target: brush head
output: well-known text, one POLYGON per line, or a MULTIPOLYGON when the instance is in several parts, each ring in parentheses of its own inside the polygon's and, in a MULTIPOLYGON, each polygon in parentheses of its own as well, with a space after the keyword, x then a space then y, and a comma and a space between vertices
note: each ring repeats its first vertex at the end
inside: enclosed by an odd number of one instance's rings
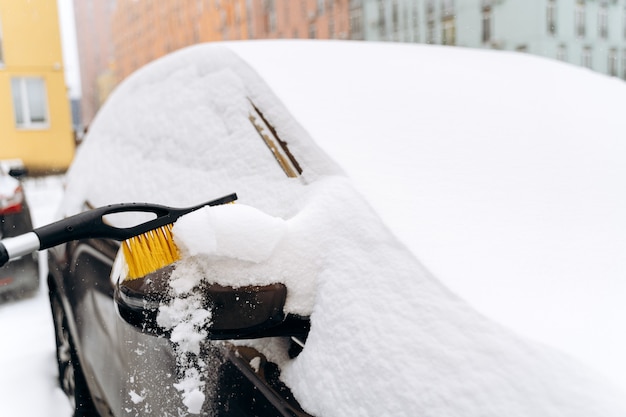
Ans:
POLYGON ((238 198, 235 193, 192 207, 179 209, 157 205, 137 204, 127 205, 121 204, 90 211, 88 217, 90 224, 89 232, 93 234, 94 224, 100 229, 98 236, 103 237, 116 238, 122 241, 121 249, 115 262, 113 274, 123 281, 141 278, 179 260, 181 256, 179 251, 175 244, 172 232, 173 224, 179 217, 204 207, 233 203, 238 198), (116 228, 103 222, 102 217, 106 214, 130 211, 146 212, 155 214, 157 218, 130 228, 116 228))
POLYGON ((204 207, 232 203, 238 198, 235 193, 188 208, 175 208, 151 204, 118 204, 92 210, 75 217, 78 221, 69 218, 38 230, 42 231, 41 235, 63 241, 59 236, 59 230, 68 230, 77 235, 76 224, 81 237, 102 237, 112 239, 121 240, 122 244, 114 263, 111 276, 120 281, 131 280, 143 277, 177 261, 181 259, 180 253, 174 242, 172 231, 175 222, 179 217, 204 207), (156 218, 129 228, 123 228, 115 227, 105 223, 103 219, 104 215, 129 211, 150 213, 155 214, 156 218))
POLYGON ((168 224, 163 226, 123 241, 122 246, 122 250, 127 269, 126 280, 133 280, 145 276, 177 261, 180 259, 180 253, 174 242, 172 231, 173 224, 168 224))

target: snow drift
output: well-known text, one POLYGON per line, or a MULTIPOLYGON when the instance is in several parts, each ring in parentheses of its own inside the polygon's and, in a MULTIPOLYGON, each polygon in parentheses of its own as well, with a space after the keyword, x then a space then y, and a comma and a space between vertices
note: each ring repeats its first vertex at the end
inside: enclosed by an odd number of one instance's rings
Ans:
MULTIPOLYGON (((198 264, 198 279, 234 279, 236 284, 248 279, 286 278, 292 311, 311 313, 312 329, 303 352, 294 360, 279 359, 285 381, 306 410, 318 416, 370 415, 495 416, 622 416, 626 411, 624 393, 609 384, 603 377, 567 355, 519 335, 486 317, 444 286, 386 226, 369 202, 381 206, 381 199, 366 200, 359 190, 367 185, 352 180, 315 144, 337 137, 308 126, 314 141, 296 120, 311 120, 329 130, 336 129, 353 150, 337 160, 345 161, 358 154, 383 155, 390 138, 403 138, 400 147, 435 174, 446 160, 423 160, 416 149, 441 149, 463 156, 468 165, 444 165, 454 171, 476 170, 483 179, 498 174, 475 162, 475 152, 487 152, 498 161, 494 147, 516 156, 520 148, 532 153, 537 145, 560 149, 555 143, 498 141, 520 125, 483 124, 480 149, 465 146, 458 129, 467 128, 468 108, 434 108, 423 119, 433 127, 449 126, 433 136, 428 129, 407 139, 402 133, 413 124, 392 119, 386 123, 386 134, 365 128, 373 121, 356 105, 342 108, 334 119, 304 117, 302 110, 324 107, 330 102, 299 95, 305 106, 294 105, 295 119, 290 114, 292 102, 283 105, 268 86, 236 52, 245 50, 231 44, 197 46, 180 51, 145 67, 122 84, 99 113, 68 177, 68 196, 63 209, 66 215, 79 210, 85 200, 95 205, 127 201, 145 201, 182 207, 236 190, 241 202, 288 224, 274 250, 257 258, 260 262, 240 263, 251 251, 243 246, 212 254, 211 262, 198 264), (260 106, 303 165, 302 179, 287 180, 269 157, 247 120, 247 97, 260 106), (341 126, 344 118, 358 121, 369 134, 341 126)), ((468 93, 456 76, 468 70, 468 59, 476 68, 499 61, 514 68, 517 58, 450 49, 338 43, 249 43, 255 51, 291 51, 288 61, 297 61, 299 53, 307 53, 319 66, 329 65, 324 49, 357 60, 369 55, 382 64, 370 67, 368 82, 391 91, 399 91, 397 74, 387 72, 391 55, 404 62, 406 68, 429 68, 427 63, 440 58, 449 64, 445 71, 460 96, 468 93)), ((458 185, 453 177, 422 177, 408 194, 422 203, 433 189, 453 203, 460 189, 473 196, 485 190, 469 179, 458 185)), ((386 117, 405 105, 373 95, 371 102, 380 101, 378 118, 386 117)), ((530 110, 523 98, 510 94, 495 107, 530 110)), ((403 187, 390 169, 380 173, 385 188, 403 187)), ((211 220, 198 215, 186 229, 211 230, 211 220)), ((450 248, 445 258, 452 264, 464 258, 450 248)), ((495 109, 486 94, 480 99, 487 114, 495 109)), ((491 80, 491 71, 475 72, 471 76, 491 80)), ((524 64, 542 74, 541 65, 529 60, 524 64)), ((412 96, 427 96, 427 81, 412 96)), ((415 212, 400 219, 407 225, 413 223, 415 212)), ((181 262, 199 262, 202 252, 181 262)), ((303 74, 291 71, 288 78, 298 80, 303 74)), ((271 349, 257 344, 272 359, 271 349)), ((462 277, 475 278, 470 268, 462 277)), ((374 157, 370 169, 381 166, 374 157)), ((447 220, 445 211, 439 218, 438 224, 447 220)))
POLYGON ((328 42, 280 42, 238 42, 227 45, 252 65, 320 146, 339 162, 391 229, 435 276, 479 311, 519 333, 570 354, 626 389, 626 332, 626 318, 623 301, 626 297, 626 192, 626 147, 625 134, 626 82, 567 64, 519 53, 419 45, 328 42))

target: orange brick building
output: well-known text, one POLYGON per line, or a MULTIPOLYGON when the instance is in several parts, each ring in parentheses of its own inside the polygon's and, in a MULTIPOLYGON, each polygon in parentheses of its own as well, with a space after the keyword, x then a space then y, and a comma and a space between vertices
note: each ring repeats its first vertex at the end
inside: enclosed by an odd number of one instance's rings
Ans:
POLYGON ((93 119, 98 109, 105 99, 108 92, 99 87, 103 80, 111 74, 114 63, 114 55, 111 31, 111 17, 115 4, 115 0, 73 0, 81 80, 81 106, 82 120, 85 125, 89 125, 93 119))
POLYGON ((197 43, 227 40, 292 38, 349 39, 350 0, 74 0, 81 66, 83 114, 87 125, 112 88, 137 69, 151 61, 178 49, 197 43))
POLYGON ((288 38, 347 39, 349 35, 349 0, 232 0, 228 1, 210 0, 118 0, 112 21, 112 35, 115 54, 116 74, 118 82, 143 65, 174 50, 197 43, 227 40, 288 38))
POLYGON ((143 65, 172 51, 197 43, 225 40, 249 39, 249 25, 245 0, 216 1, 198 0, 118 0, 112 21, 112 38, 115 54, 115 75, 119 82, 143 65))

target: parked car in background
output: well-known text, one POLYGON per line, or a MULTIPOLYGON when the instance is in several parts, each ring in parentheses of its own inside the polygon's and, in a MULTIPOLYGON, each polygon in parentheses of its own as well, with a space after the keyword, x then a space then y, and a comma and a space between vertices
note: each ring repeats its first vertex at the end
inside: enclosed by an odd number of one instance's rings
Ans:
MULTIPOLYGON (((2 160, 0 164, 0 237, 4 238, 16 236, 32 230, 31 214, 20 178, 26 174, 26 170, 20 160, 2 160)), ((32 294, 39 288, 39 266, 37 254, 24 256, 0 268, 0 298, 21 298, 32 294)))

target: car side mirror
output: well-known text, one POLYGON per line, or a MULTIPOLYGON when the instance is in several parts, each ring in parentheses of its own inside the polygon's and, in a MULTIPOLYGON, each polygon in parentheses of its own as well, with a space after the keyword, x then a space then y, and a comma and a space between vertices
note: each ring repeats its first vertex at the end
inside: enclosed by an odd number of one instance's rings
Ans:
MULTIPOLYGON (((214 284, 202 284, 197 290, 203 295, 204 307, 212 312, 211 324, 206 329, 209 339, 215 340, 234 339, 246 339, 281 335, 305 337, 309 329, 309 319, 285 314, 283 310, 287 294, 286 285, 279 283, 259 286, 253 285, 236 288, 214 284)), ((173 267, 166 267, 142 278, 117 282, 114 296, 120 316, 128 323, 145 333, 157 335, 166 335, 169 331, 159 325, 157 318, 161 307, 168 304, 171 299, 169 288, 169 277, 173 267)))
POLYGON ((14 167, 9 170, 8 174, 13 177, 16 178, 20 178, 26 175, 28 172, 27 168, 23 167, 14 167))

